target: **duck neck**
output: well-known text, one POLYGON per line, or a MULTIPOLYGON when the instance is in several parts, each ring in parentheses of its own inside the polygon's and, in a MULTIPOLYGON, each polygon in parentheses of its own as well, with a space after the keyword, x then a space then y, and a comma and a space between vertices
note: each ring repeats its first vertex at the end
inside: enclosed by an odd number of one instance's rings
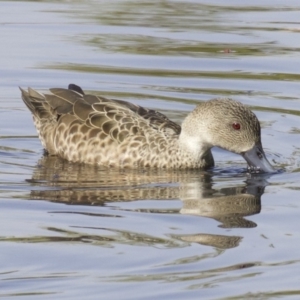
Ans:
POLYGON ((189 154, 193 159, 193 160, 198 161, 204 158, 208 152, 212 147, 210 144, 205 142, 201 137, 197 136, 191 136, 186 133, 182 131, 179 137, 179 146, 184 152, 189 154))

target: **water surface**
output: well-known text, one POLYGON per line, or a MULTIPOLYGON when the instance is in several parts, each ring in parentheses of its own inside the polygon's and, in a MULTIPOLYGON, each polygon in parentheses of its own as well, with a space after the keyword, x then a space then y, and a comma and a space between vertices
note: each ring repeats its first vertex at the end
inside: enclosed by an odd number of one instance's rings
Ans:
POLYGON ((4 298, 43 299, 247 299, 299 298, 299 255, 300 110, 299 16, 300 8, 298 1, 253 1, 248 4, 238 1, 95 1, 0 1, 1 12, 0 31, 1 40, 0 153, 0 245, 1 252, 0 296, 4 298), (125 171, 68 163, 57 158, 45 157, 29 112, 21 100, 18 86, 30 86, 45 92, 50 87, 65 87, 71 82, 80 85, 84 90, 110 97, 120 98, 146 107, 158 109, 179 123, 197 103, 216 97, 231 97, 250 106, 261 121, 263 144, 269 159, 276 168, 284 168, 285 172, 271 176, 251 176, 246 173, 246 164, 240 156, 214 148, 216 168, 206 171, 188 172, 143 170, 125 171))

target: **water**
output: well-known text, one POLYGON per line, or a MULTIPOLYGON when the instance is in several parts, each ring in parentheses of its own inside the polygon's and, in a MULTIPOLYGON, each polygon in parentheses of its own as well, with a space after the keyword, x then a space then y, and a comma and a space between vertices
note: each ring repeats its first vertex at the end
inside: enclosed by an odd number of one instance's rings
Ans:
POLYGON ((299 281, 299 238, 300 124, 299 1, 253 1, 248 4, 238 1, 92 1, 71 1, 0 1, 1 14, 0 27, 1 46, 0 81, 1 89, 0 104, 0 297, 10 299, 247 299, 300 298, 299 281), (161 111, 179 123, 197 103, 216 97, 231 97, 248 105, 254 110, 262 124, 262 139, 268 158, 276 168, 284 168, 285 172, 271 176, 250 176, 245 172, 246 164, 241 157, 218 149, 213 150, 217 165, 214 169, 204 172, 148 171, 143 170, 131 171, 104 170, 99 167, 71 164, 56 158, 43 157, 43 150, 37 136, 28 110, 21 101, 18 86, 31 86, 45 92, 50 87, 65 87, 71 82, 81 85, 84 90, 126 100, 161 111))

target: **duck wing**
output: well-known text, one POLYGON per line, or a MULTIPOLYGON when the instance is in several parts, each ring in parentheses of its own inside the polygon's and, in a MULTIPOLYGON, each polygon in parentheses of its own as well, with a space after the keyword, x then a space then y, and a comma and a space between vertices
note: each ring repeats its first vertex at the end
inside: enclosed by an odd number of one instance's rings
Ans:
MULTIPOLYGON (((109 99, 102 97, 88 94, 87 96, 80 87, 74 84, 70 84, 68 88, 69 90, 74 91, 81 94, 83 98, 84 102, 92 105, 101 103, 106 105, 104 106, 96 106, 96 110, 99 112, 105 113, 114 111, 115 113, 128 110, 148 121, 149 126, 156 130, 160 131, 168 135, 179 135, 181 131, 181 126, 170 120, 163 114, 155 110, 149 109, 121 100, 113 99, 109 99), (113 107, 115 109, 109 109, 113 107)), ((57 95, 58 93, 66 95, 68 90, 62 89, 50 89, 51 92, 57 95)), ((87 111, 87 106, 83 107, 85 105, 77 104, 77 105, 82 107, 83 110, 87 111)), ((85 113, 85 119, 87 116, 85 113)), ((76 111, 79 113, 79 110, 76 111)))
POLYGON ((112 101, 116 102, 125 107, 126 107, 144 119, 149 121, 149 125, 154 129, 164 132, 166 134, 171 134, 179 135, 181 131, 181 126, 167 118, 165 115, 155 110, 145 108, 131 103, 126 101, 113 99, 112 101))
POLYGON ((45 140, 44 136, 49 134, 43 134, 43 130, 44 124, 47 124, 47 132, 51 131, 51 126, 58 126, 62 123, 66 129, 75 120, 81 124, 84 123, 87 127, 97 129, 107 135, 110 135, 115 141, 122 142, 128 135, 138 135, 142 136, 146 134, 145 132, 151 129, 161 133, 166 136, 175 135, 179 135, 182 127, 168 119, 165 115, 155 110, 145 108, 122 100, 110 99, 103 97, 84 93, 80 87, 73 85, 70 89, 59 88, 50 88, 51 94, 42 94, 30 88, 26 91, 22 89, 22 97, 26 105, 31 111, 35 118, 38 131, 42 134, 41 138, 45 140))

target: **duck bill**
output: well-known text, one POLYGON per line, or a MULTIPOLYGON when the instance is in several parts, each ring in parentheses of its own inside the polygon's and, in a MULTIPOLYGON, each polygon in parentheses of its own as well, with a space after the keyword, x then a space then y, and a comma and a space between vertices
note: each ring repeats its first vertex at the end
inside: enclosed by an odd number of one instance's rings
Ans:
POLYGON ((255 144, 253 148, 243 153, 242 155, 247 162, 248 164, 250 173, 268 173, 275 172, 275 170, 272 166, 267 159, 263 150, 261 144, 255 144))

